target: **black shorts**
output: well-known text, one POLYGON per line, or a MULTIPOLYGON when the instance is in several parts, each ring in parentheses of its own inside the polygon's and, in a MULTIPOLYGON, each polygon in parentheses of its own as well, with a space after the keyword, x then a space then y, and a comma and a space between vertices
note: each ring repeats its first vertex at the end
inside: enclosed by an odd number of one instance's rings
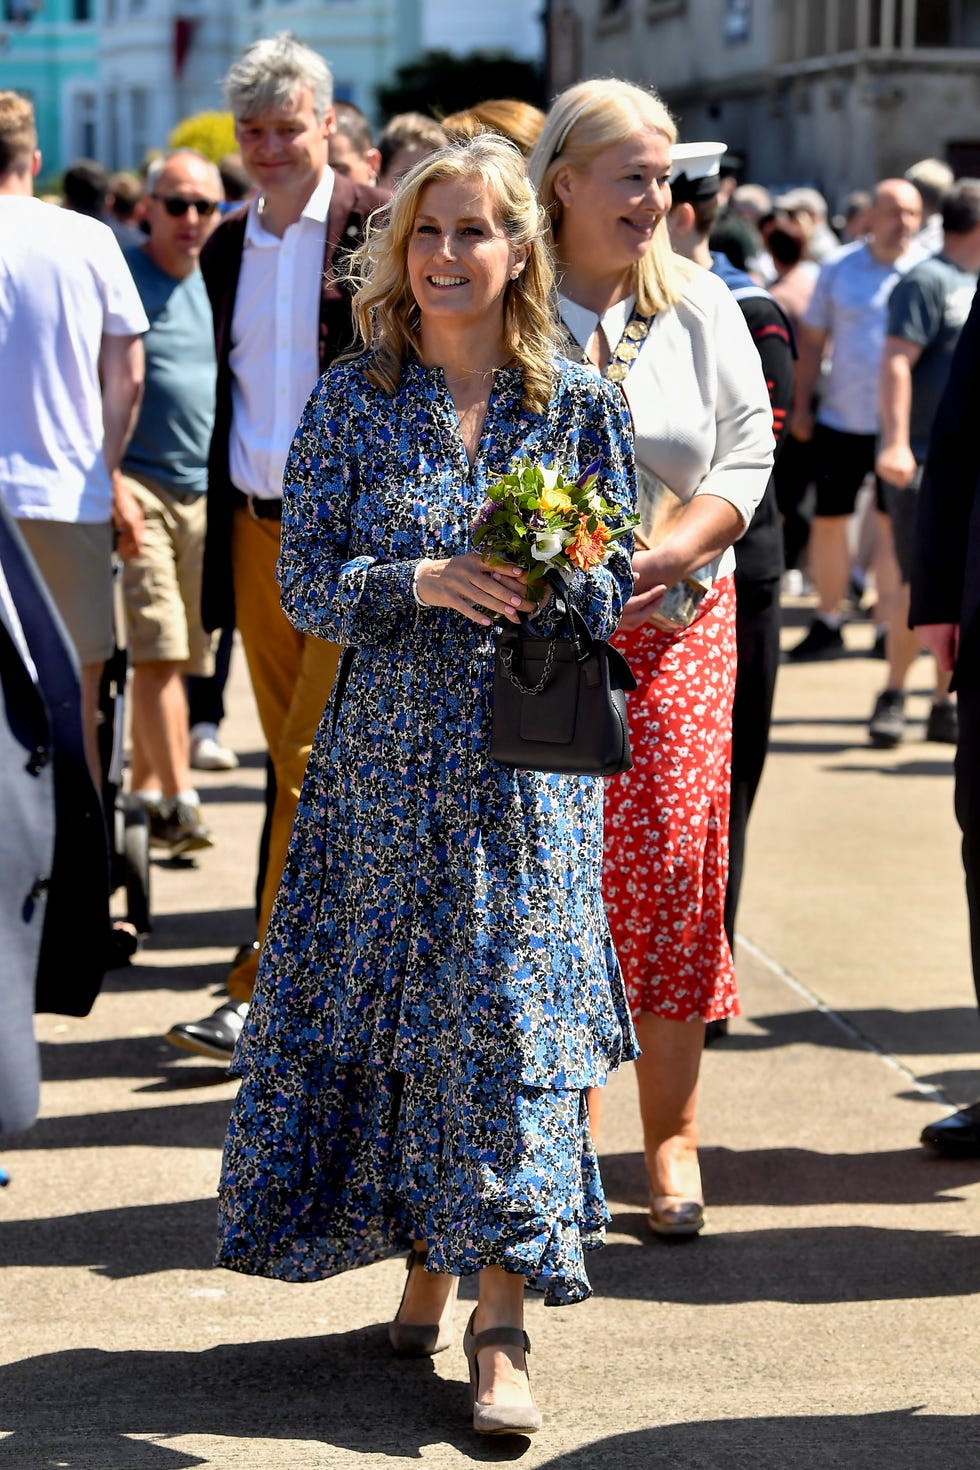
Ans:
MULTIPOLYGON (((836 430, 818 423, 814 429, 813 444, 816 490, 815 515, 826 517, 844 517, 853 513, 858 493, 864 481, 874 470, 877 441, 876 435, 855 434, 836 430)), ((876 483, 876 502, 880 510, 885 510, 882 486, 876 483)))
POLYGON ((891 521, 895 553, 903 584, 908 584, 911 578, 916 529, 919 487, 922 475, 922 465, 918 465, 915 475, 908 487, 901 489, 887 482, 883 482, 886 507, 891 521))

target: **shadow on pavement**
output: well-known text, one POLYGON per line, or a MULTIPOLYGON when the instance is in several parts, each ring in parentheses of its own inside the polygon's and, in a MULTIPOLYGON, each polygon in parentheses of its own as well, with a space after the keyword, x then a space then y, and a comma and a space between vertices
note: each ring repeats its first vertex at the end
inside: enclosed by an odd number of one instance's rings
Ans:
POLYGON ((427 1447, 447 1444, 475 1463, 518 1460, 528 1449, 527 1439, 479 1442, 469 1424, 466 1386, 436 1376, 431 1360, 396 1361, 390 1354, 383 1325, 341 1334, 224 1345, 199 1352, 69 1350, 24 1360, 0 1369, 1 1428, 14 1432, 0 1444, 0 1467, 11 1470, 43 1470, 56 1466, 84 1470, 175 1470, 202 1464, 229 1465, 244 1440, 285 1440, 340 1447, 366 1457, 372 1468, 385 1458, 426 1458, 427 1447), (228 1461, 216 1445, 208 1462, 157 1441, 195 1435, 229 1439, 228 1461), (153 1435, 151 1442, 128 1435, 153 1435))
MULTIPOLYGON (((42 1118, 28 1132, 3 1139, 4 1151, 121 1147, 222 1148, 233 1099, 227 1098, 121 1110, 105 1113, 95 1113, 42 1118)), ((212 1082, 209 1068, 194 1069, 204 1075, 205 1085, 212 1082)), ((220 1080, 227 1081, 227 1073, 223 1073, 220 1080)))
MULTIPOLYGON (((644 1212, 616 1213, 612 1227, 617 1234, 637 1237, 642 1247, 614 1241, 590 1259, 589 1271, 597 1296, 714 1305, 761 1301, 828 1303, 961 1296, 980 1291, 980 1258, 974 1238, 949 1232, 863 1226, 809 1226, 706 1233, 696 1240, 668 1245, 650 1235, 644 1212)), ((39 1219, 0 1222, 0 1259, 10 1266, 83 1267, 114 1281, 166 1271, 210 1269, 215 1248, 216 1208, 214 1197, 181 1202, 116 1208, 39 1219)), ((0 1402, 6 1402, 0 1378, 0 1402)))
MULTIPOLYGON (((878 1047, 903 1056, 971 1053, 980 1050, 980 1018, 976 1005, 904 1012, 882 1008, 865 1010, 839 1009, 834 1013, 878 1047)), ((720 1043, 720 1050, 753 1051, 799 1044, 854 1050, 860 1043, 845 1030, 829 1022, 823 1013, 810 1009, 786 1013, 745 1017, 762 1033, 731 1030, 720 1043)))
POLYGON ((677 1466, 687 1470, 831 1470, 832 1466, 854 1470, 916 1470, 973 1470, 980 1455, 980 1419, 973 1416, 932 1416, 912 1407, 878 1414, 830 1415, 713 1420, 665 1425, 604 1439, 539 1463, 539 1470, 599 1470, 603 1466, 622 1470, 648 1470, 654 1466, 677 1466))
POLYGON ((171 1068, 181 1054, 159 1035, 81 1041, 58 1041, 41 1043, 40 1050, 42 1076, 46 1082, 56 1082, 117 1078, 143 1079, 158 1076, 171 1068))
MULTIPOLYGON (((716 1147, 701 1147, 699 1154, 706 1196, 712 1206, 742 1206, 805 1207, 831 1204, 944 1205, 959 1197, 957 1192, 980 1181, 980 1159, 950 1159, 921 1149, 859 1154, 829 1154, 794 1147, 739 1151, 716 1147)), ((604 1155, 599 1160, 606 1195, 614 1201, 647 1209, 647 1181, 642 1153, 604 1155)))
POLYGON ((636 1235, 642 1246, 612 1242, 590 1259, 589 1274, 597 1296, 693 1305, 725 1305, 773 1301, 809 1305, 969 1296, 980 1290, 980 1257, 975 1238, 946 1232, 860 1226, 810 1226, 710 1233, 681 1242, 668 1243, 652 1236, 644 1213, 614 1215, 613 1228, 619 1235, 636 1235))
POLYGON ((951 777, 954 751, 950 746, 948 755, 931 759, 913 759, 894 764, 875 766, 866 763, 861 765, 836 765, 832 768, 835 773, 868 775, 875 774, 887 777, 902 777, 925 776, 951 777))

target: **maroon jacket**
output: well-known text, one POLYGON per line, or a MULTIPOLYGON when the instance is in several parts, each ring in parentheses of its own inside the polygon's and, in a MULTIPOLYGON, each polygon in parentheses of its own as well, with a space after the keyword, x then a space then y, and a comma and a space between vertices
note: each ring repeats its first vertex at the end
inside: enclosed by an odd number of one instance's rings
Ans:
MULTIPOLYGON (((232 411, 232 375, 229 363, 232 321, 245 237, 246 213, 243 209, 222 222, 202 250, 201 267, 213 314, 217 367, 215 423, 208 458, 207 527, 202 598, 202 616, 206 630, 234 627, 235 609, 231 559, 231 528, 234 508, 240 499, 229 478, 229 445, 232 411)), ((323 373, 334 359, 355 344, 349 290, 338 281, 337 259, 362 241, 366 219, 389 197, 385 192, 336 175, 326 222, 318 340, 319 372, 323 373)))

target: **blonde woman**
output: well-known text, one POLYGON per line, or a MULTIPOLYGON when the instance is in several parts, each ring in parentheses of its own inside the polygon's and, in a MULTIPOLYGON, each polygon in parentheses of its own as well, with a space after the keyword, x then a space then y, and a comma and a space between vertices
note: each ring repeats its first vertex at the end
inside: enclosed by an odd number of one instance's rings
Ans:
POLYGON ((634 422, 641 538, 648 546, 634 553, 635 590, 625 609, 620 642, 641 685, 629 703, 634 770, 607 786, 604 888, 611 929, 623 967, 641 1051, 637 1072, 649 1190, 649 1222, 657 1234, 695 1235, 705 1222, 697 1146, 697 1088, 706 1022, 738 1010, 732 959, 724 929, 732 703, 736 663, 732 542, 743 532, 765 490, 774 455, 770 405, 758 357, 739 308, 721 280, 672 254, 667 231, 675 125, 656 94, 619 80, 582 82, 557 98, 528 166, 550 220, 569 352, 620 386, 634 422))
MULTIPOLYGON (((466 1334, 475 1428, 482 1433, 533 1432, 541 1422, 527 1379, 522 1309, 525 1283, 559 1306, 590 1295, 582 1251, 600 1244, 606 1217, 583 1094, 636 1047, 601 900, 601 780, 508 771, 488 759, 493 633, 484 609, 513 622, 532 610, 518 568, 486 566, 471 550, 470 523, 494 480, 521 454, 577 471, 598 458, 608 499, 633 503, 629 427, 618 395, 588 372, 553 355, 552 278, 538 207, 516 148, 488 136, 427 158, 398 186, 385 228, 368 234, 354 308, 367 350, 323 377, 304 412, 286 468, 280 575, 284 608, 298 627, 355 650, 345 689, 339 684, 312 750, 293 838, 235 1068, 244 1079, 228 1133, 221 1193, 221 1262, 234 1270, 311 1281, 409 1249, 406 1288, 389 1336, 396 1353, 428 1354, 450 1345, 456 1276, 479 1272, 479 1299, 466 1334)), ((613 630, 632 584, 628 550, 575 579, 569 594, 597 636, 613 630)))

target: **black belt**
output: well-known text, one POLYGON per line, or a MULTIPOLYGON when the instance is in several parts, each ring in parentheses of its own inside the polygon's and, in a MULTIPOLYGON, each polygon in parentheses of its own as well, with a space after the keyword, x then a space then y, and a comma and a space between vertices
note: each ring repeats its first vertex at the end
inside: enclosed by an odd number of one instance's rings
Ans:
POLYGON ((254 519, 279 522, 282 518, 282 499, 249 495, 236 491, 237 503, 245 507, 254 519))

